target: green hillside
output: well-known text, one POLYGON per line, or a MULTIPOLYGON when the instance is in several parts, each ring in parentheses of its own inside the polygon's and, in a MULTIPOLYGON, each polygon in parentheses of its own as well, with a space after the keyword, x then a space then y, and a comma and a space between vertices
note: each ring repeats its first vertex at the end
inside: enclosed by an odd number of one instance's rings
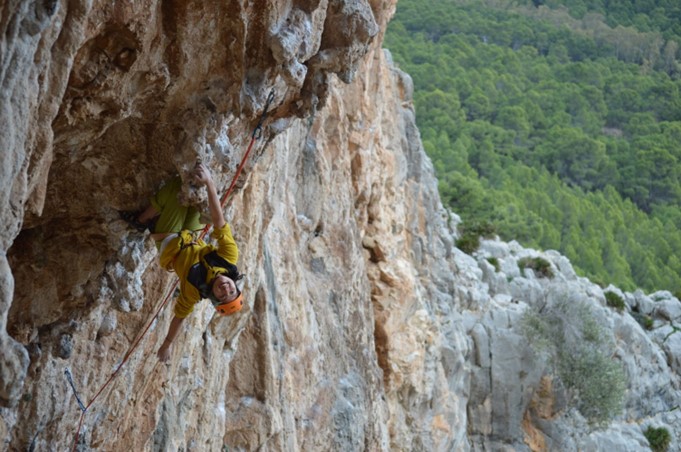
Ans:
POLYGON ((504 240, 514 239, 529 247, 558 250, 569 258, 580 273, 604 284, 612 283, 629 290, 639 286, 647 290, 681 291, 681 52, 681 5, 675 1, 618 1, 615 9, 607 0, 535 1, 446 1, 400 0, 384 41, 399 66, 413 77, 415 89, 414 99, 423 143, 437 170, 443 202, 460 215, 469 229, 490 224, 504 240))

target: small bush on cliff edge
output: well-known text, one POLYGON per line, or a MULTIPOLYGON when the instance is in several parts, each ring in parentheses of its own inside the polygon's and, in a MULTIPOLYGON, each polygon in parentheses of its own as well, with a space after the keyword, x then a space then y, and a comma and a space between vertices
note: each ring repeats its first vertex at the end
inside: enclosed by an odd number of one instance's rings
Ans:
POLYGON ((664 427, 656 428, 649 426, 644 433, 644 435, 648 441, 650 446, 651 450, 655 452, 665 452, 667 451, 671 441, 671 436, 668 430, 664 427))
POLYGON ((622 410, 626 386, 626 379, 622 366, 612 358, 614 344, 603 328, 594 318, 591 308, 584 301, 570 300, 568 296, 559 295, 540 309, 528 308, 521 321, 521 329, 533 347, 544 355, 567 389, 569 402, 577 408, 592 425, 605 425, 622 410))
POLYGON ((526 268, 530 268, 540 277, 552 278, 554 275, 552 270, 551 265, 547 260, 540 257, 536 257, 532 258, 527 257, 519 260, 518 265, 521 271, 526 268))
POLYGON ((493 266, 496 272, 499 272, 500 270, 500 265, 497 257, 488 257, 486 260, 493 266))
POLYGON ((465 253, 470 255, 478 249, 480 245, 480 237, 489 238, 493 237, 495 235, 496 231, 495 227, 489 223, 472 223, 470 224, 463 224, 461 228, 461 237, 456 242, 456 246, 465 253))
POLYGON ((456 242, 456 247, 460 249, 465 253, 470 255, 474 253, 479 247, 480 243, 479 236, 472 234, 463 234, 456 242))
POLYGON ((652 330, 654 326, 654 322, 653 318, 648 315, 641 314, 635 311, 630 314, 634 317, 634 318, 644 329, 648 330, 652 330))
POLYGON ((605 298, 608 306, 612 307, 620 311, 624 310, 626 306, 625 302, 624 302, 623 298, 614 292, 609 291, 605 293, 605 298))

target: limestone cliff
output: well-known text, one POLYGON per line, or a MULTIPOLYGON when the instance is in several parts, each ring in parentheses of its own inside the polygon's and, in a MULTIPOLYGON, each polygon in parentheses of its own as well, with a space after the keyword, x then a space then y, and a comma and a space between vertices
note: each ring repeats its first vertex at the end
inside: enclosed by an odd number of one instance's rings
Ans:
POLYGON ((457 216, 442 209, 432 168, 422 149, 415 124, 409 77, 393 67, 381 37, 395 6, 390 0, 182 1, 9 0, 1 7, 0 104, 1 183, 0 281, 0 435, 7 450, 68 450, 80 430, 77 449, 89 450, 587 450, 647 447, 642 432, 648 424, 668 426, 678 445, 681 355, 676 325, 681 316, 681 303, 669 294, 622 294, 630 308, 655 318, 655 328, 648 333, 629 315, 606 308, 602 289, 575 275, 566 258, 496 241, 487 241, 473 258, 455 248, 457 216), (198 160, 210 165, 220 188, 230 184, 271 89, 276 94, 270 115, 226 211, 241 251, 239 266, 245 273, 246 310, 230 318, 218 318, 208 302, 200 304, 185 324, 168 365, 155 358, 173 312, 167 306, 109 386, 88 409, 79 430, 80 410, 63 371, 68 370, 85 405, 94 398, 155 312, 176 278, 158 268, 154 243, 119 220, 118 211, 140 209, 164 180, 178 172, 185 181, 183 200, 201 204, 204 193, 192 187, 187 174, 198 160), (624 413, 607 430, 590 430, 576 411, 561 403, 563 390, 553 387, 545 366, 519 334, 518 318, 527 307, 545 303, 561 289, 593 304, 617 347, 616 358, 625 365, 629 379, 624 413), (518 260, 536 254, 549 260, 557 276, 551 279, 518 270, 518 260))

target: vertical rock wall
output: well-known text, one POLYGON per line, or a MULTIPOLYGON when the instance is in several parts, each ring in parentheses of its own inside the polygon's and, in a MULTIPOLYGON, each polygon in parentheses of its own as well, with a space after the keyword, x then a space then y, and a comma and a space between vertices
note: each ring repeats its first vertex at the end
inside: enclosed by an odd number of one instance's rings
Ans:
POLYGON ((0 146, 2 150, 0 288, 0 437, 6 450, 65 450, 77 442, 77 450, 450 450, 594 450, 647 447, 642 431, 649 425, 669 427, 676 448, 681 429, 676 401, 680 400, 678 333, 681 303, 669 294, 622 294, 629 306, 624 314, 607 309, 601 288, 577 276, 565 257, 491 240, 472 258, 455 247, 457 216, 442 209, 432 168, 423 151, 415 124, 410 78, 392 66, 389 54, 380 49, 382 34, 395 6, 391 0, 353 0, 99 2, 78 0, 24 2, 9 0, 1 8, 0 146), (178 172, 185 180, 181 199, 202 205, 204 193, 193 188, 186 175, 198 160, 210 165, 220 188, 230 183, 271 89, 276 93, 271 113, 226 211, 240 248, 247 306, 241 314, 221 320, 204 301, 185 322, 167 365, 154 357, 173 313, 167 305, 110 384, 98 394, 173 287, 174 277, 159 269, 153 243, 118 219, 118 210, 141 208, 163 180, 178 172), (518 325, 525 309, 551 302, 554 294, 567 290, 577 300, 592 304, 628 376, 624 411, 608 429, 592 430, 568 401, 569 395, 527 343, 518 325), (518 268, 520 259, 539 255, 549 261, 556 277, 549 279, 518 268), (654 329, 646 333, 628 312, 654 318, 654 329), (82 418, 68 380, 67 369, 88 411, 82 418))
MULTIPOLYGON (((307 440, 304 427, 337 432, 319 444, 386 444, 387 438, 380 401, 380 372, 373 357, 372 312, 367 295, 369 285, 360 265, 349 273, 339 262, 362 260, 361 247, 344 245, 358 242, 358 228, 320 221, 322 200, 305 179, 319 169, 314 146, 307 143, 310 118, 327 102, 330 84, 354 79, 359 65, 386 20, 390 5, 363 1, 201 2, 38 2, 11 2, 3 7, 2 106, 2 148, 10 164, 3 166, 3 258, 8 253, 11 269, 3 260, 2 309, 2 436, 11 449, 69 447, 77 430, 79 413, 63 370, 69 370, 86 405, 111 374, 171 286, 173 277, 158 270, 153 244, 118 220, 117 210, 140 208, 162 181, 177 172, 184 178, 198 160, 210 164, 219 186, 228 184, 247 146, 270 89, 275 95, 271 120, 248 163, 228 212, 242 251, 241 268, 247 272, 248 311, 222 322, 204 305, 191 316, 168 366, 158 364, 154 355, 172 312, 168 307, 112 383, 85 415, 79 444, 109 450, 195 448, 220 449, 225 444, 294 446, 307 440), (346 239, 328 251, 318 239, 320 257, 309 261, 306 237, 319 238, 323 233, 346 239), (239 425, 254 416, 262 419, 239 434, 239 425), (328 252, 338 252, 336 268, 322 259, 328 252), (300 384, 316 389, 299 401, 300 384), (237 347, 242 332, 256 344, 237 347), (360 434, 342 433, 341 425, 353 426, 360 434), (305 231, 293 227, 307 214, 316 219, 304 219, 305 231), (240 390, 248 394, 238 400, 227 396, 240 390), (320 315, 311 312, 310 303, 320 305, 320 315), (295 198, 301 207, 300 217, 294 210, 295 198), (344 321, 354 321, 351 335, 344 321)), ((202 202, 202 194, 186 183, 182 195, 186 202, 202 202)), ((346 209, 342 221, 352 221, 346 209)))

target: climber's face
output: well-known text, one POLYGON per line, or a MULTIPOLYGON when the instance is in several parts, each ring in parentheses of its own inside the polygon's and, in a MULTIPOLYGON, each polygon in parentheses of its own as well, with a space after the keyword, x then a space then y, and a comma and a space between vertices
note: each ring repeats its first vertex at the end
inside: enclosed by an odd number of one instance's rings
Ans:
POLYGON ((233 280, 225 275, 218 275, 215 279, 212 290, 214 295, 221 301, 219 302, 226 303, 232 301, 237 298, 239 292, 233 280))

